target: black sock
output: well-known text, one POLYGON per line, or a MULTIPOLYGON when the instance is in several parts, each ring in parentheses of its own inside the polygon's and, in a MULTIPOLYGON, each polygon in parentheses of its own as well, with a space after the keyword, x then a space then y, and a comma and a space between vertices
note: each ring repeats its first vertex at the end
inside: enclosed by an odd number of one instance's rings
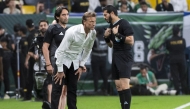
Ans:
POLYGON ((124 101, 123 102, 124 108, 122 109, 130 109, 131 97, 131 90, 130 89, 126 89, 122 91, 124 96, 122 97, 124 97, 124 101))
POLYGON ((120 100, 120 102, 122 109, 130 109, 131 97, 131 90, 129 89, 124 89, 126 90, 118 91, 120 100))
POLYGON ((124 95, 123 91, 118 91, 120 100, 120 102, 122 109, 124 109, 124 104, 123 106, 124 100, 124 95))

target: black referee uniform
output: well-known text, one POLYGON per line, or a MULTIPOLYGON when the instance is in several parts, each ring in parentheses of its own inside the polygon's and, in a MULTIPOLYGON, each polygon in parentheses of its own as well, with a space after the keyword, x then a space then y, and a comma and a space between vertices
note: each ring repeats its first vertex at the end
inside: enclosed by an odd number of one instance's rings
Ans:
POLYGON ((184 38, 178 36, 179 30, 180 32, 179 28, 174 26, 173 31, 173 37, 170 39, 166 41, 166 47, 169 52, 170 62, 170 70, 173 81, 174 87, 176 91, 177 89, 177 93, 175 94, 180 94, 181 90, 183 94, 187 94, 188 93, 187 90, 187 79, 186 66, 185 51, 186 47, 186 43, 184 38))
MULTIPOLYGON (((57 67, 55 63, 55 52, 58 47, 60 44, 63 38, 64 38, 65 32, 67 29, 66 27, 65 29, 59 24, 53 24, 55 25, 50 25, 48 28, 47 32, 45 33, 44 42, 49 43, 50 45, 49 49, 50 53, 49 55, 50 57, 49 56, 53 69, 54 67, 54 74, 58 73, 57 72, 57 67)), ((62 85, 56 84, 54 83, 56 82, 52 82, 52 87, 51 102, 51 109, 58 109, 59 100, 61 95, 62 87, 62 85)), ((49 78, 49 81, 51 81, 51 78, 49 78)))
MULTIPOLYGON (((130 79, 131 74, 131 70, 133 62, 133 58, 132 45, 128 44, 127 44, 124 42, 127 36, 133 36, 133 30, 128 21, 127 21, 123 19, 119 19, 118 21, 113 24, 111 22, 109 28, 113 29, 113 28, 118 26, 119 25, 118 29, 118 33, 115 35, 114 35, 112 30, 109 37, 105 39, 107 43, 107 40, 111 40, 113 44, 112 43, 113 47, 112 62, 112 77, 114 80, 118 80, 121 78, 126 78, 130 79), (118 36, 122 36, 122 38, 118 38, 118 36), (122 39, 123 38, 125 39, 122 39)), ((124 89, 120 91, 118 91, 120 99, 120 101, 122 109, 130 109, 131 96, 131 92, 130 89, 124 89)))

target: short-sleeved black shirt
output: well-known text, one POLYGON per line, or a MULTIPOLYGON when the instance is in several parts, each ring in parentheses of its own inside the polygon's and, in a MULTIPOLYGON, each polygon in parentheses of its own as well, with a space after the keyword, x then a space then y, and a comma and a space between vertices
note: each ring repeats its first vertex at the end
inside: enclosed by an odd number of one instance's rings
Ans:
POLYGON ((50 25, 48 28, 48 29, 45 34, 44 38, 44 42, 49 43, 50 45, 49 49, 50 51, 50 56, 54 56, 55 54, 56 49, 57 49, 61 42, 65 34, 65 32, 67 29, 68 28, 64 28, 59 24, 53 24, 55 25, 50 25))
MULTIPOLYGON (((132 46, 128 44, 124 43, 117 39, 113 33, 111 33, 110 39, 112 40, 113 44, 113 53, 121 53, 127 56, 128 60, 129 61, 133 61, 133 59, 132 46)), ((118 32, 119 33, 124 36, 128 36, 126 37, 133 35, 133 30, 131 26, 128 21, 127 21, 124 19, 120 19, 120 20, 113 25, 114 24, 110 24, 110 27, 111 29, 116 26, 119 25, 118 32)))

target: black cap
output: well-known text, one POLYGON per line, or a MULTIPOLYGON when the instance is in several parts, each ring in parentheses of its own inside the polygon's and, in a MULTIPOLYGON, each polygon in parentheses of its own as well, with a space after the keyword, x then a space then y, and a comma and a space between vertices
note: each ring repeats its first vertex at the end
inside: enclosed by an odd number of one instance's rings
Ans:
POLYGON ((28 19, 27 21, 26 19, 26 23, 27 27, 32 28, 30 27, 34 27, 34 23, 32 19, 28 19))
POLYGON ((0 42, 8 42, 8 39, 6 37, 2 37, 0 40, 0 42))

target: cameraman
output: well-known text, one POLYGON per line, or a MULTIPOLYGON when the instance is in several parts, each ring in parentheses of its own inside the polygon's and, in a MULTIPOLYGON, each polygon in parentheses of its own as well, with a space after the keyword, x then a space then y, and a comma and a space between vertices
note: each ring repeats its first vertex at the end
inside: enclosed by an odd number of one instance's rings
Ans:
MULTIPOLYGON (((28 64, 30 57, 34 58, 36 61, 39 59, 39 54, 37 53, 40 53, 40 51, 37 50, 41 49, 42 49, 42 48, 43 40, 41 40, 42 42, 40 42, 39 38, 40 39, 42 37, 44 37, 44 35, 48 27, 48 21, 44 20, 40 20, 39 25, 39 29, 38 33, 37 33, 34 35, 38 37, 35 37, 29 49, 28 54, 25 61, 25 66, 27 69, 28 67, 29 69, 28 64)), ((26 95, 29 95, 25 98, 28 100, 30 100, 32 95, 31 94, 32 89, 28 89, 28 94, 26 95)), ((49 81, 48 89, 51 88, 51 81, 49 81)), ((37 92, 37 99, 39 98, 39 94, 37 92)), ((49 97, 51 96, 48 96, 48 102, 50 98, 49 97)), ((52 92, 47 92, 50 93, 52 92)), ((42 65, 41 67, 43 67, 42 65)), ((41 52, 42 53, 42 50, 41 52)), ((49 78, 49 75, 48 76, 49 78)), ((51 79, 51 76, 50 77, 51 79)))

